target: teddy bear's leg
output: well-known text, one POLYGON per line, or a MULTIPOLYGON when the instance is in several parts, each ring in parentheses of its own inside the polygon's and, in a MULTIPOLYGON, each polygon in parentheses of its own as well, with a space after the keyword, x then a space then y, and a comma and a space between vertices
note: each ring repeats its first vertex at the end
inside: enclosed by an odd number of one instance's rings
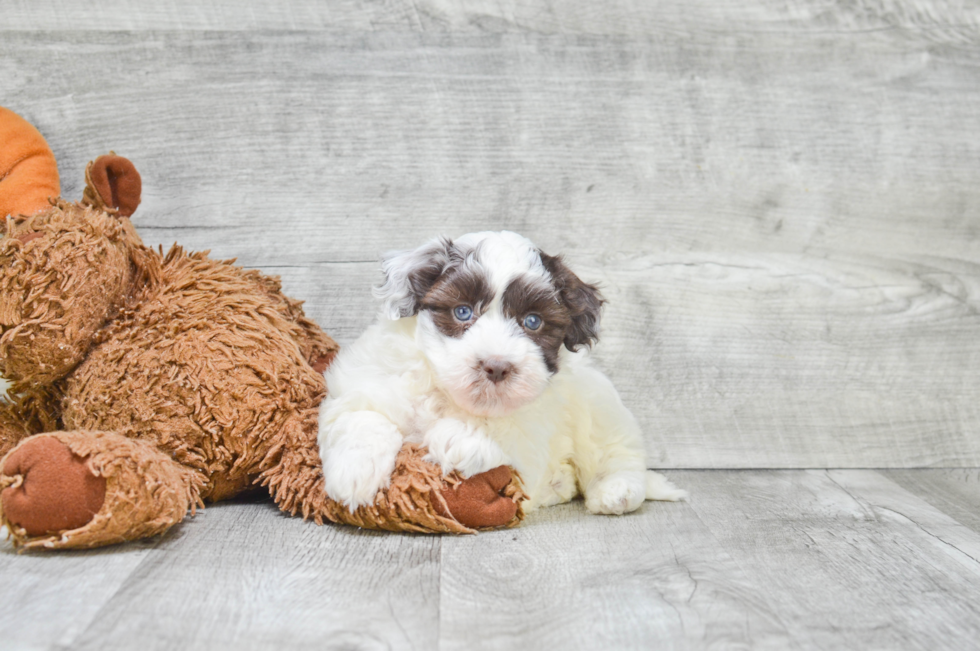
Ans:
POLYGON ((199 495, 205 481, 198 473, 181 465, 151 445, 110 432, 60 431, 36 435, 25 439, 0 461, 0 523, 6 525, 17 547, 80 548, 96 547, 160 534, 183 519, 186 513, 201 503, 199 495))
POLYGON ((22 439, 30 434, 25 424, 15 411, 13 405, 4 402, 0 402, 0 458, 8 452, 22 439))
POLYGON ((55 399, 44 390, 39 388, 23 389, 18 393, 0 397, 0 458, 7 454, 22 439, 37 433, 58 429, 58 412, 55 399))

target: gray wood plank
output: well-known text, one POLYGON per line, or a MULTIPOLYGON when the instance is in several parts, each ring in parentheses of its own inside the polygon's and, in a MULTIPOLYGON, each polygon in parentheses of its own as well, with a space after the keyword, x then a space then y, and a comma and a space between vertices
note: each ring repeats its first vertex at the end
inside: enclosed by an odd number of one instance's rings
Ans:
POLYGON ((776 610, 767 601, 764 588, 733 561, 686 504, 646 503, 639 512, 625 517, 590 516, 579 501, 533 513, 519 529, 443 540, 442 554, 440 649, 602 649, 796 648, 776 610))
POLYGON ((980 586, 980 562, 961 551, 980 542, 980 537, 875 472, 851 470, 828 472, 814 471, 737 471, 673 472, 672 479, 692 491, 691 505, 721 544, 750 577, 766 586, 769 600, 794 639, 805 648, 980 649, 980 608, 974 599, 980 586))
POLYGON ((980 534, 980 469, 967 468, 965 469, 911 469, 883 470, 881 473, 909 492, 914 494, 960 523, 980 534))
POLYGON ((67 0, 5 0, 5 20, 0 30, 103 30, 208 29, 238 30, 253 29, 405 29, 422 30, 607 34, 646 34, 666 28, 679 31, 720 32, 753 32, 790 28, 829 31, 866 31, 876 29, 914 29, 921 32, 937 32, 937 39, 970 42, 980 34, 980 10, 975 3, 920 0, 897 0, 887 3, 863 1, 830 5, 819 0, 791 0, 783 2, 730 3, 723 0, 661 0, 655 3, 638 0, 608 0, 602 3, 547 0, 528 2, 501 2, 497 0, 385 0, 381 2, 352 1, 320 3, 309 0, 251 0, 244 11, 241 3, 225 1, 202 5, 191 0, 165 0, 148 5, 130 0, 103 0, 82 6, 67 0))
POLYGON ((68 648, 78 635, 100 617, 102 607, 117 595, 121 587, 145 560, 159 556, 158 539, 100 550, 67 552, 41 552, 17 553, 8 541, 6 527, 0 528, 0 568, 4 597, 4 607, 0 609, 1 646, 5 649, 21 651, 45 650, 55 648, 68 648))
POLYGON ((159 548, 161 553, 145 560, 71 645, 78 649, 428 649, 437 645, 439 605, 439 551, 442 539, 435 536, 394 535, 336 526, 319 526, 280 514, 272 503, 266 501, 215 505, 185 524, 159 548))
POLYGON ((661 34, 627 39, 530 35, 302 34, 7 34, 1 47, 7 104, 31 118, 49 137, 64 170, 66 195, 78 194, 85 161, 111 147, 133 158, 146 178, 141 224, 176 229, 160 238, 196 246, 226 244, 253 264, 370 260, 385 248, 411 246, 435 233, 507 227, 523 231, 548 249, 600 252, 810 252, 819 259, 829 250, 884 257, 912 253, 975 261, 978 235, 976 221, 978 145, 963 135, 980 132, 980 117, 974 109, 980 96, 970 51, 933 55, 931 42, 886 34, 821 36, 779 33, 760 35, 750 44, 707 36, 661 34), (67 51, 84 53, 86 69, 99 70, 97 79, 66 73, 67 51))
POLYGON ((151 4, 122 0, 99 0, 83 7, 69 0, 4 0, 4 20, 0 25, 0 31, 31 30, 64 30, 103 31, 132 30, 253 30, 257 29, 284 30, 341 29, 349 30, 410 29, 422 27, 411 0, 386 0, 379 2, 360 0, 346 0, 324 3, 307 0, 251 0, 247 3, 224 0, 198 4, 190 0, 170 0, 151 4))

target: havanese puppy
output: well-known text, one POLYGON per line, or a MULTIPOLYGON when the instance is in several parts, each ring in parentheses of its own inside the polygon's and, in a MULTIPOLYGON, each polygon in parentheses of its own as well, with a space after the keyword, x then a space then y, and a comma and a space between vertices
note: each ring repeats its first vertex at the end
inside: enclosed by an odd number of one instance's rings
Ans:
POLYGON ((647 470, 641 430, 608 378, 592 366, 587 351, 598 338, 602 298, 596 287, 582 281, 557 257, 546 255, 527 239, 511 232, 485 232, 429 242, 413 251, 388 253, 381 264, 386 278, 375 294, 384 302, 381 316, 356 342, 342 350, 325 375, 329 396, 321 405, 319 440, 327 495, 353 508, 373 503, 377 492, 387 484, 403 441, 412 441, 428 447, 428 460, 467 477, 504 465, 512 465, 522 476, 529 498, 524 510, 563 503, 582 493, 589 512, 618 515, 637 509, 645 499, 678 501, 686 496, 658 473, 647 470))

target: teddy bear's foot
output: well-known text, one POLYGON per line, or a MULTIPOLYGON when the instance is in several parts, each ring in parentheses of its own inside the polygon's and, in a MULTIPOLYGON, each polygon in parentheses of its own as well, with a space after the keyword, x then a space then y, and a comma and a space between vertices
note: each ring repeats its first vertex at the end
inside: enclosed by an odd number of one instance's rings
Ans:
POLYGON ((483 529, 503 527, 519 522, 519 502, 512 499, 517 487, 514 483, 511 469, 504 465, 491 470, 475 475, 441 491, 441 496, 445 504, 445 510, 438 501, 434 504, 441 515, 452 517, 458 522, 473 529, 483 529), (509 496, 508 489, 514 489, 509 496))
POLYGON ((17 547, 80 548, 96 547, 160 534, 179 522, 200 503, 200 491, 205 482, 204 478, 143 441, 133 440, 111 432, 63 431, 37 435, 24 440, 0 462, 0 523, 6 525, 17 547))
POLYGON ((7 457, 3 466, 2 510, 6 519, 31 537, 84 527, 96 516, 105 501, 106 481, 91 470, 85 459, 75 454, 62 442, 52 436, 38 436, 26 441, 7 457))

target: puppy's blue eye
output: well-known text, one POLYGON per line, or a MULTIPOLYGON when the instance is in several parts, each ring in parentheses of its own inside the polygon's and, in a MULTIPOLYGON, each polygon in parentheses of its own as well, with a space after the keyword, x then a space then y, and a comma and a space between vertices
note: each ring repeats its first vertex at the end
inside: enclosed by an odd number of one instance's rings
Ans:
POLYGON ((472 318, 473 314, 473 310, 469 306, 461 305, 454 308, 454 315, 456 319, 463 322, 468 321, 472 318))
POLYGON ((542 325, 542 321, 541 317, 535 314, 530 314, 525 317, 523 322, 524 326, 530 330, 537 330, 542 325))

